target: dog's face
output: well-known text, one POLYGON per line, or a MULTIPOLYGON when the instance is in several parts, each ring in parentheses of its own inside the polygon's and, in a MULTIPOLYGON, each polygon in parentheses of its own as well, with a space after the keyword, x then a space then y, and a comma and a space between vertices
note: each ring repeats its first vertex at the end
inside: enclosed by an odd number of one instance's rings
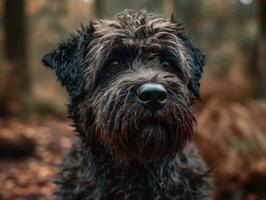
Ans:
POLYGON ((168 156, 173 156, 185 147, 192 136, 194 119, 191 110, 191 102, 193 97, 199 97, 199 83, 205 58, 198 49, 194 47, 189 39, 183 32, 178 24, 172 19, 164 19, 159 16, 142 11, 134 12, 125 11, 118 15, 116 21, 105 20, 92 22, 90 27, 82 27, 78 34, 52 52, 44 56, 43 61, 46 65, 54 69, 60 82, 68 91, 71 101, 69 109, 76 126, 82 137, 89 141, 97 141, 104 145, 114 158, 125 163, 132 161, 143 162, 155 161, 168 156))

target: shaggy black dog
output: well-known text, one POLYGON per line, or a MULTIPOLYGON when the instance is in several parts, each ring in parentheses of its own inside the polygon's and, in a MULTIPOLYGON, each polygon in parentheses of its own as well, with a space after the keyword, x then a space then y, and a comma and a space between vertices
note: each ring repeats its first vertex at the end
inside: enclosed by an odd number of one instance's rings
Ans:
POLYGON ((66 89, 70 97, 69 114, 74 123, 79 140, 73 147, 64 161, 58 182, 59 186, 56 196, 60 200, 87 200, 91 199, 108 200, 120 200, 124 199, 137 200, 161 199, 168 200, 211 200, 211 182, 208 176, 208 170, 202 159, 193 145, 187 145, 192 138, 194 118, 191 109, 192 100, 199 97, 200 78, 205 61, 205 57, 198 48, 194 47, 191 41, 185 34, 180 25, 173 19, 165 19, 160 16, 144 11, 131 12, 127 10, 117 15, 117 20, 95 20, 88 26, 82 26, 80 30, 65 43, 60 44, 58 48, 43 57, 43 63, 55 71, 59 81, 66 89))

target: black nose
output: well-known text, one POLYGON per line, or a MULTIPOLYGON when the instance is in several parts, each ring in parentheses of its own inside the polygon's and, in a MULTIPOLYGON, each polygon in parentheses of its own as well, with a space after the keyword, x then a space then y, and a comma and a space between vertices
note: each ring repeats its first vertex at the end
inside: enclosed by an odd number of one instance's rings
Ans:
POLYGON ((165 106, 167 98, 167 92, 164 86, 160 84, 152 83, 146 83, 142 85, 137 89, 137 100, 145 109, 155 112, 153 111, 157 111, 161 109, 165 106))

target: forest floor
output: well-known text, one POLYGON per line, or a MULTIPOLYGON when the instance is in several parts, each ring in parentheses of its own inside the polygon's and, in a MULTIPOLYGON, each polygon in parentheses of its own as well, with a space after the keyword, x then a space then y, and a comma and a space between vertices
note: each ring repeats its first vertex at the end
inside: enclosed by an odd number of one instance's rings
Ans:
MULTIPOLYGON (((0 129, 1 137, 9 140, 16 144, 18 140, 23 143, 25 138, 33 140, 35 144, 30 144, 35 146, 34 151, 32 155, 25 155, 25 158, 15 159, 7 158, 0 160, 0 199, 3 200, 41 200, 39 199, 48 200, 53 199, 53 194, 55 187, 53 183, 53 178, 57 172, 58 168, 58 165, 62 159, 65 152, 71 145, 73 136, 72 129, 66 120, 32 118, 32 119, 26 122, 20 121, 22 120, 12 119, 4 120, 0 121, 0 129)), ((26 144, 19 144, 22 146, 26 144)))
MULTIPOLYGON (((216 199, 237 200, 266 200, 266 194, 266 107, 256 103, 247 103, 225 102, 215 99, 203 106, 197 114, 197 122, 195 130, 195 139, 204 157, 213 171, 217 186, 216 193, 216 199)), ((48 200, 53 199, 53 193, 56 187, 53 183, 54 177, 58 170, 58 165, 74 139, 73 129, 69 120, 63 119, 33 117, 29 120, 25 121, 14 118, 8 119, 0 119, 0 138, 10 142, 10 146, 15 145, 21 147, 21 154, 24 150, 24 157, 18 159, 15 154, 13 155, 16 159, 4 158, 5 154, 0 152, 0 200, 48 200), (24 145, 18 143, 22 141, 24 145)))

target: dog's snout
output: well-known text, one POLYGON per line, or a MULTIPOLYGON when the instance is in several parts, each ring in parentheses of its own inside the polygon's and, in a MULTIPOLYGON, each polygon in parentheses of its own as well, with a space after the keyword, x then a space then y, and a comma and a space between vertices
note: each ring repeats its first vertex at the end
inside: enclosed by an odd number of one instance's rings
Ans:
POLYGON ((154 112, 155 111, 161 110, 165 105, 167 100, 167 92, 164 86, 160 84, 154 83, 146 83, 142 85, 137 89, 137 101, 146 109, 154 112))

